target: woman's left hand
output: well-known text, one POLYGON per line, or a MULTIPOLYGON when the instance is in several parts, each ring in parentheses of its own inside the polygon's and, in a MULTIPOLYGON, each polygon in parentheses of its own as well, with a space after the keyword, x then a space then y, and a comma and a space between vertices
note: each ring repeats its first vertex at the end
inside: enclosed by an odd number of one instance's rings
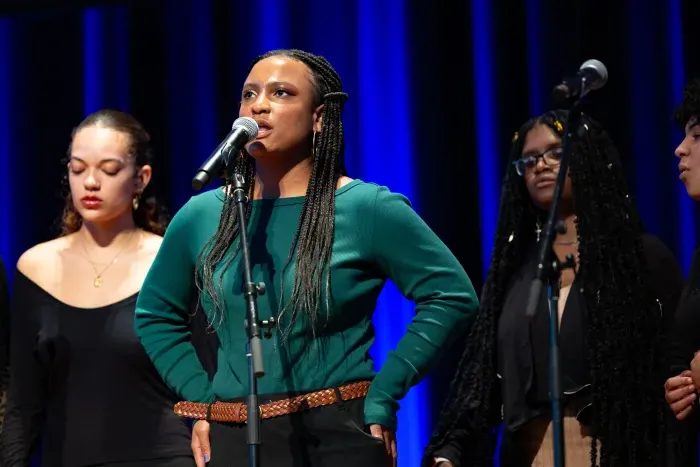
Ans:
POLYGON ((695 352, 694 357, 691 362, 690 368, 691 372, 691 376, 696 390, 700 391, 700 350, 695 352))
POLYGON ((392 467, 397 467, 397 452, 395 432, 391 431, 385 427, 377 424, 374 424, 369 426, 371 435, 384 441, 387 453, 391 459, 391 463, 392 467))

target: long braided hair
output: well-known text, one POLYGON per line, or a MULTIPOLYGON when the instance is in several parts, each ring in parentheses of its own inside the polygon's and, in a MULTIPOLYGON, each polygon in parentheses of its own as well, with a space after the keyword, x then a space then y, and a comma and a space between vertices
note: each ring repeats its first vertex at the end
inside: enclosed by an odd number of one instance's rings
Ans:
MULTIPOLYGON (((578 278, 584 285, 583 298, 589 311, 588 354, 593 390, 593 440, 591 448, 591 462, 594 466, 599 455, 600 467, 638 465, 664 465, 663 363, 660 349, 662 318, 658 305, 643 277, 642 222, 631 200, 617 152, 610 138, 597 122, 584 115, 582 131, 574 143, 569 172, 572 184, 580 258, 578 278)), ((431 465, 433 455, 441 446, 458 442, 463 448, 462 466, 492 466, 497 440, 497 429, 501 414, 500 383, 497 377, 497 327, 509 284, 536 242, 536 224, 540 215, 531 201, 523 180, 509 163, 502 185, 499 219, 491 262, 483 292, 479 314, 472 328, 436 430, 426 450, 425 465, 431 465), (466 436, 457 439, 456 429, 466 429, 466 436)), ((545 125, 561 138, 568 118, 568 111, 550 111, 525 123, 515 135, 510 156, 511 161, 520 159, 527 133, 537 125, 545 125)))
MULTIPOLYGON (((289 253, 284 270, 295 260, 294 281, 291 296, 279 315, 289 314, 283 337, 287 337, 295 321, 301 317, 306 319, 313 334, 321 308, 329 309, 328 302, 330 295, 330 272, 329 267, 334 233, 335 191, 339 178, 346 174, 344 159, 344 135, 342 112, 347 95, 343 92, 341 78, 325 58, 304 51, 289 49, 270 51, 254 60, 248 72, 261 60, 274 56, 284 56, 301 62, 309 68, 315 90, 315 107, 324 104, 321 130, 312 136, 312 170, 296 232, 289 253), (321 302, 325 296, 325 307, 321 302)), ((233 196, 226 196, 217 230, 199 254, 196 278, 198 290, 207 292, 213 302, 215 320, 223 320, 224 306, 218 295, 222 290, 223 273, 227 270, 238 252, 239 245, 235 246, 235 251, 224 260, 226 254, 239 234, 239 224, 233 196), (217 287, 214 283, 215 269, 224 261, 217 287)), ((234 173, 239 173, 249 182, 247 196, 252 200, 255 188, 255 161, 244 149, 237 158, 225 184, 230 187, 234 173)), ((247 203, 246 219, 250 218, 252 203, 247 203)))

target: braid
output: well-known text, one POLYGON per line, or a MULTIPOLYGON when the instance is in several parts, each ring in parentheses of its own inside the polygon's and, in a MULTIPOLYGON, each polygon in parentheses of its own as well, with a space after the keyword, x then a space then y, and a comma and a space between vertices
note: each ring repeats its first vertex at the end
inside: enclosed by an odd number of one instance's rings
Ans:
MULTIPOLYGON (((283 320, 288 322, 283 337, 288 337, 294 323, 302 314, 308 322, 311 332, 315 337, 315 326, 321 309, 330 310, 330 262, 334 235, 335 207, 335 191, 339 178, 346 174, 344 158, 344 132, 342 120, 343 105, 348 96, 342 90, 342 80, 326 59, 303 51, 293 49, 271 51, 257 58, 251 67, 261 60, 273 56, 285 56, 302 62, 310 69, 315 87, 317 105, 323 104, 323 124, 321 129, 314 137, 311 175, 298 223, 285 266, 282 272, 280 306, 284 301, 284 273, 295 259, 294 281, 290 298, 281 310, 279 324, 283 320)), ((224 308, 213 285, 214 270, 221 261, 238 235, 238 225, 232 196, 226 196, 218 229, 200 254, 201 271, 203 287, 212 298, 216 314, 219 320, 223 319, 224 308)), ((253 158, 243 151, 233 171, 247 174, 246 179, 251 181, 248 192, 251 199, 254 192, 253 182, 255 172, 253 158)), ((218 290, 222 291, 223 273, 228 269, 238 250, 238 246, 224 264, 218 280, 218 290)), ((249 203, 246 216, 250 217, 251 207, 249 203)))
MULTIPOLYGON (((591 448, 591 465, 604 467, 628 465, 664 465, 664 449, 663 362, 660 350, 663 326, 658 304, 643 276, 645 268, 641 236, 644 230, 639 216, 630 198, 617 153, 608 136, 596 122, 584 116, 585 130, 574 144, 570 167, 580 258, 578 275, 584 286, 582 292, 590 318, 588 330, 589 363, 593 389, 593 440, 591 448)), ((496 376, 497 325, 510 281, 521 267, 529 249, 535 242, 534 234, 536 215, 523 181, 509 164, 504 178, 498 225, 492 259, 484 290, 479 314, 470 335, 439 425, 426 451, 425 465, 429 465, 434 453, 453 439, 455 427, 464 428, 467 433, 466 439, 456 440, 464 446, 464 455, 475 457, 461 464, 479 466, 491 465, 496 439, 492 429, 496 423, 499 383, 496 376)), ((554 111, 529 121, 516 134, 511 152, 511 160, 520 159, 526 134, 537 124, 545 124, 560 137, 568 115, 566 111, 554 111)))
POLYGON ((536 222, 534 210, 520 208, 529 202, 521 180, 508 170, 502 186, 501 201, 498 225, 490 266, 483 291, 479 312, 466 341, 466 345, 438 424, 426 450, 424 465, 429 466, 436 451, 453 440, 454 430, 459 427, 465 429, 468 434, 467 439, 454 440, 464 445, 461 464, 477 467, 492 467, 497 438, 496 428, 500 420, 501 401, 496 358, 497 325, 510 281, 519 268, 528 248, 535 240, 534 226, 536 222))
MULTIPOLYGON (((220 263, 238 235, 240 226, 234 199, 229 189, 233 182, 233 175, 237 173, 241 174, 249 184, 247 194, 248 198, 252 199, 255 187, 254 164, 251 156, 244 151, 241 151, 235 161, 233 171, 226 174, 225 188, 224 190, 225 196, 219 223, 216 231, 199 253, 196 263, 198 267, 194 277, 199 293, 205 292, 211 298, 214 309, 212 314, 214 318, 210 320, 210 327, 215 327, 213 323, 214 319, 220 324, 223 319, 225 304, 221 301, 219 294, 214 286, 214 278, 216 266, 220 263)), ((218 290, 223 297, 223 272, 227 270, 241 245, 237 244, 233 254, 226 261, 218 280, 218 290)), ((245 213, 246 220, 250 219, 252 204, 248 203, 245 213)))
MULTIPOLYGON (((296 252, 295 276, 290 299, 281 311, 281 318, 292 309, 291 314, 288 318, 289 323, 282 337, 287 338, 294 323, 301 313, 306 313, 311 332, 315 337, 315 326, 323 297, 326 313, 330 310, 330 262, 334 233, 335 207, 335 191, 339 178, 346 173, 344 162, 344 131, 342 121, 343 104, 347 95, 343 93, 341 80, 328 61, 323 58, 298 50, 268 52, 264 57, 285 54, 306 64, 312 72, 317 89, 324 103, 322 128, 314 140, 312 170, 297 230, 284 269, 288 268, 296 252)), ((284 289, 284 273, 281 280, 282 298, 284 289)))
POLYGON ((645 269, 642 239, 643 227, 637 211, 631 202, 618 156, 607 136, 593 121, 586 121, 590 131, 578 151, 587 155, 588 161, 581 157, 573 157, 571 175, 574 196, 581 263, 578 273, 584 286, 582 291, 589 314, 589 358, 592 381, 594 441, 591 450, 591 462, 600 455, 600 466, 629 465, 663 465, 662 437, 664 430, 663 415, 661 342, 662 318, 656 299, 650 293, 643 275, 645 269), (597 448, 600 439, 600 454, 597 448))

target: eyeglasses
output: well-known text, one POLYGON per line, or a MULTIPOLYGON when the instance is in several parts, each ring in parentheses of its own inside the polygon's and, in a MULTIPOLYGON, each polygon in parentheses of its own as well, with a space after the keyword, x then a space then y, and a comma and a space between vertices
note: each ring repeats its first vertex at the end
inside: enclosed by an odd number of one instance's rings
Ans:
POLYGON ((557 147, 548 150, 540 154, 536 155, 527 156, 512 162, 515 167, 516 171, 519 176, 523 176, 527 168, 532 168, 536 166, 538 159, 542 158, 546 165, 550 167, 555 167, 560 164, 563 153, 563 148, 557 147))

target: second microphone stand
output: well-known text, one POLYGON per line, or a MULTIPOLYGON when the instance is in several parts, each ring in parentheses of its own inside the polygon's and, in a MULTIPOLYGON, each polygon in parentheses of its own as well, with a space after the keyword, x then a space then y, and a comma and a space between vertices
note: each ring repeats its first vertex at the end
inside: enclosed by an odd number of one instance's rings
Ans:
POLYGON ((550 399, 552 410, 554 458, 554 467, 565 467, 565 448, 563 424, 563 414, 561 408, 562 395, 559 342, 559 297, 562 271, 568 268, 575 268, 575 261, 573 255, 568 255, 564 261, 560 261, 553 249, 553 243, 557 234, 566 232, 566 227, 563 221, 558 220, 561 196, 568 173, 572 140, 578 132, 581 120, 581 101, 577 100, 570 110, 563 138, 563 152, 547 220, 543 229, 538 259, 537 276, 532 284, 526 311, 527 317, 531 319, 535 316, 539 302, 543 285, 547 285, 550 316, 549 341, 550 345, 549 360, 550 399))
POLYGON ((252 276, 247 231, 247 223, 245 215, 246 206, 249 201, 246 192, 245 180, 241 174, 234 174, 232 192, 237 209, 240 245, 245 286, 246 314, 245 324, 248 340, 246 347, 246 353, 249 369, 249 393, 247 401, 247 443, 249 447, 249 466, 254 467, 260 466, 260 448, 261 440, 260 433, 261 415, 258 402, 257 379, 264 375, 262 352, 262 328, 272 328, 275 324, 274 318, 261 322, 258 317, 257 304, 257 296, 265 294, 265 283, 253 283, 252 276))

